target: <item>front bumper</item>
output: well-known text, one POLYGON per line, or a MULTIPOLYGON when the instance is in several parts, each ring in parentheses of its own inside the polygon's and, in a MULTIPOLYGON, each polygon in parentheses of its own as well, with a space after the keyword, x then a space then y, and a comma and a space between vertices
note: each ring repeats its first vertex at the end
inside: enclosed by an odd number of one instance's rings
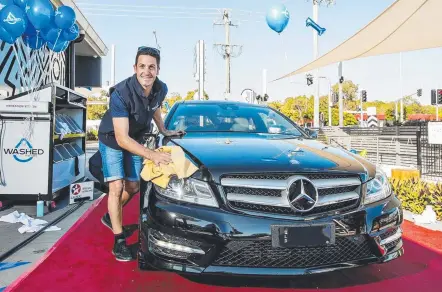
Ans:
POLYGON ((307 218, 276 218, 244 214, 238 212, 185 204, 178 204, 155 194, 150 196, 149 203, 140 211, 140 234, 139 265, 140 269, 158 269, 186 273, 209 274, 248 275, 299 275, 319 273, 371 264, 388 262, 399 257, 403 254, 401 225, 403 216, 399 200, 393 195, 385 200, 344 213, 312 218, 307 222, 314 223, 334 223, 336 236, 335 243, 325 246, 288 248, 272 247, 271 225, 293 225, 306 222, 307 218))

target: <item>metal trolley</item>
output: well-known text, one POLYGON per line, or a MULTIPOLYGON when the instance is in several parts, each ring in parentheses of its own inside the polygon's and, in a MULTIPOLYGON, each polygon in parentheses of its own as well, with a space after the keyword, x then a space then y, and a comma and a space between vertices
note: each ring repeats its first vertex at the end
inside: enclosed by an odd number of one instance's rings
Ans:
POLYGON ((0 101, 0 196, 0 200, 24 201, 44 201, 51 210, 55 205, 55 200, 60 194, 74 183, 84 181, 86 168, 86 120, 87 98, 68 88, 55 84, 49 84, 34 92, 27 92, 0 101))

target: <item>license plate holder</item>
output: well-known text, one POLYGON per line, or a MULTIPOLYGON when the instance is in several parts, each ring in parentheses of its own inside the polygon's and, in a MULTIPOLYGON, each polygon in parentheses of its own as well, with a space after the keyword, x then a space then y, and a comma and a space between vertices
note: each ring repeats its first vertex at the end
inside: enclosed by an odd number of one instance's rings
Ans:
POLYGON ((272 247, 276 248, 279 247, 289 248, 302 247, 310 247, 331 245, 335 244, 335 225, 332 223, 319 223, 315 224, 310 224, 277 225, 271 225, 272 243, 272 247))

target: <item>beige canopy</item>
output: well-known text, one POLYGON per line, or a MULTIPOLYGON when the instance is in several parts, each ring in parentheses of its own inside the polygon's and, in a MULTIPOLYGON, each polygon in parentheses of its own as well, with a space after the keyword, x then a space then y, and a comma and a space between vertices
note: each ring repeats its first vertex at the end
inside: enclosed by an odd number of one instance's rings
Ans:
POLYGON ((397 0, 381 14, 353 36, 331 51, 303 67, 281 77, 276 80, 306 72, 335 63, 352 59, 394 53, 440 47, 442 46, 442 0, 397 0))

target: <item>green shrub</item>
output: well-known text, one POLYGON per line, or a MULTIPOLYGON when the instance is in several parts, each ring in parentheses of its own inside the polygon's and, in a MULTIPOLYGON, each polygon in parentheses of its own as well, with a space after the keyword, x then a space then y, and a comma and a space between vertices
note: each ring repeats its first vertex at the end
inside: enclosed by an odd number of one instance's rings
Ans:
POLYGON ((391 179, 392 188, 397 195, 399 199, 402 203, 404 209, 416 214, 421 214, 424 210, 427 205, 431 205, 436 213, 439 220, 442 220, 442 184, 437 184, 426 182, 414 178, 407 180, 399 180, 391 179))
POLYGON ((97 141, 98 139, 98 130, 96 129, 91 129, 87 131, 87 140, 90 141, 97 141))

